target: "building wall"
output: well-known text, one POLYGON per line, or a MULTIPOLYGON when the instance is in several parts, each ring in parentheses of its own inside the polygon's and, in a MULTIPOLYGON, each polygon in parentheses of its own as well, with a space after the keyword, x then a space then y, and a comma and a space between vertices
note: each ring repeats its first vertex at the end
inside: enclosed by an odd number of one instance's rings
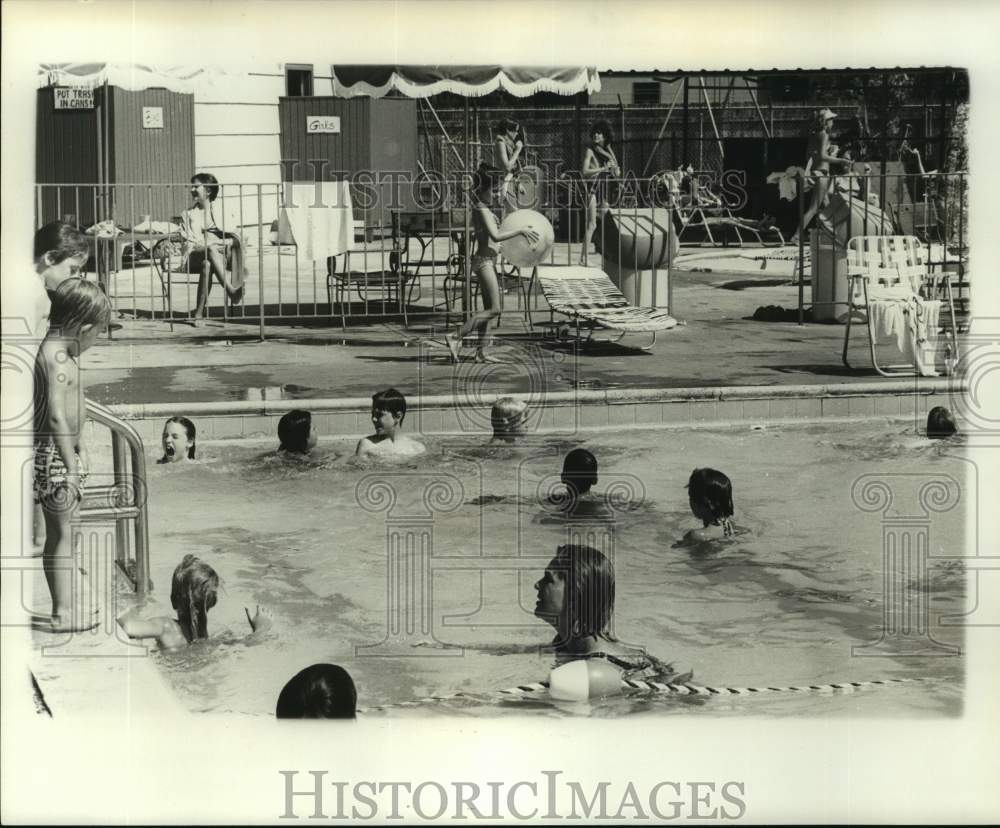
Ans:
POLYGON ((278 100, 285 92, 284 71, 279 65, 272 70, 229 76, 210 89, 194 94, 194 171, 213 173, 223 185, 222 195, 217 203, 221 206, 226 226, 241 226, 252 235, 262 221, 266 226, 278 216, 277 187, 281 181, 280 162, 278 100))
POLYGON ((112 87, 111 137, 110 156, 112 165, 111 180, 114 184, 114 220, 121 226, 131 227, 147 215, 155 219, 167 219, 179 213, 189 202, 187 182, 194 164, 193 115, 193 96, 156 88, 134 91, 112 87), (144 107, 158 107, 162 110, 163 128, 146 128, 141 125, 144 107))
MULTIPOLYGON (((593 105, 618 105, 618 95, 625 106, 634 105, 633 84, 653 82, 655 77, 669 76, 670 73, 612 73, 601 73, 601 91, 591 96, 589 102, 593 105)), ((707 88, 709 100, 713 106, 720 105, 726 98, 730 78, 725 76, 705 76, 704 80, 706 87, 726 87, 718 89, 707 88)), ((677 107, 681 106, 683 101, 682 80, 671 83, 660 83, 660 106, 669 106, 677 93, 677 107)), ((746 83, 740 78, 736 78, 728 99, 729 104, 745 104, 752 103, 752 98, 746 87, 746 83)), ((689 81, 689 102, 704 104, 704 95, 700 87, 700 78, 692 77, 689 81)))

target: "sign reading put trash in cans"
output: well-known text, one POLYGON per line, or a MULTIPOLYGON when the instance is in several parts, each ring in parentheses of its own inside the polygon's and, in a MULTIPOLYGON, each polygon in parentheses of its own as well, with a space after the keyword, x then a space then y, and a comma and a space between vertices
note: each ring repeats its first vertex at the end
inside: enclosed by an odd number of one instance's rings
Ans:
POLYGON ((63 87, 56 87, 54 90, 54 107, 56 110, 65 109, 94 109, 94 90, 87 88, 63 87))

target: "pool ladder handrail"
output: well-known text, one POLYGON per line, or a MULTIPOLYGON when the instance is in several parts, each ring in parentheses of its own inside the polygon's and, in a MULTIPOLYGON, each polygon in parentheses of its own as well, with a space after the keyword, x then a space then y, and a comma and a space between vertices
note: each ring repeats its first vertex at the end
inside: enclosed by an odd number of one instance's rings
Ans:
POLYGON ((120 569, 131 582, 138 596, 143 598, 153 589, 149 568, 149 540, 146 492, 146 462, 142 440, 135 428, 99 403, 86 400, 86 412, 89 419, 108 428, 112 437, 112 458, 114 473, 114 485, 89 487, 86 492, 87 496, 78 514, 78 519, 85 522, 105 522, 110 518, 114 520, 116 542, 115 559, 120 569), (134 577, 128 570, 129 535, 127 524, 134 521, 135 535, 135 558, 136 564, 134 577), (126 456, 126 448, 131 462, 131 476, 126 456), (128 501, 122 504, 123 495, 128 501))

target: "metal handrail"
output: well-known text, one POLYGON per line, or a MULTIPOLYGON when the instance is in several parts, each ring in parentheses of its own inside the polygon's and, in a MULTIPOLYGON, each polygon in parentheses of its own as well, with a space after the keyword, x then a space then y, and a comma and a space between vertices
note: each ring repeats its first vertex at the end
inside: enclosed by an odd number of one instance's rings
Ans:
POLYGON ((81 508, 81 520, 97 520, 114 519, 116 532, 116 563, 130 581, 139 597, 145 597, 152 589, 149 566, 149 535, 145 484, 147 479, 145 456, 141 437, 132 425, 113 414, 109 409, 91 400, 86 400, 87 417, 97 423, 105 426, 111 431, 114 475, 114 486, 91 490, 107 497, 106 504, 81 508), (127 529, 128 521, 134 522, 136 567, 134 578, 128 570, 129 535, 127 529), (131 462, 131 476, 126 458, 126 448, 131 462))

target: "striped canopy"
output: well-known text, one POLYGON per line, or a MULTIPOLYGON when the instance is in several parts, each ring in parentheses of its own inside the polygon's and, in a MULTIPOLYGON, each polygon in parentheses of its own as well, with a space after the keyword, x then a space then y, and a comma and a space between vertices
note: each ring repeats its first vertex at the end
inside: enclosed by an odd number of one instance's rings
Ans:
POLYGON ((571 95, 583 92, 594 93, 600 90, 600 80, 596 69, 591 67, 456 66, 375 65, 333 65, 333 93, 340 97, 382 97, 395 90, 410 98, 424 98, 444 92, 457 94, 466 97, 482 97, 500 89, 518 97, 525 97, 541 92, 571 95))
POLYGON ((39 65, 37 73, 37 86, 41 88, 52 86, 68 86, 82 88, 96 88, 106 84, 124 89, 134 91, 157 87, 180 93, 190 93, 209 90, 231 72, 215 67, 187 65, 158 66, 122 63, 52 63, 39 65))

